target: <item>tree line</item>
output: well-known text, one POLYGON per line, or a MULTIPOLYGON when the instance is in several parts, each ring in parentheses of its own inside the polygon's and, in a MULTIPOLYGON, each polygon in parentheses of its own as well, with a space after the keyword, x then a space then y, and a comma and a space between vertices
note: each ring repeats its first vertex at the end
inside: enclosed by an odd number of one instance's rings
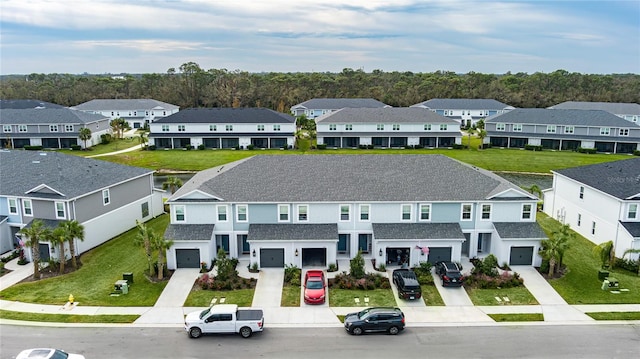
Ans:
POLYGON ((128 74, 120 76, 104 75, 41 74, 35 73, 27 75, 4 75, 0 81, 0 99, 36 99, 66 106, 73 106, 94 99, 102 98, 117 99, 150 98, 177 105, 183 109, 193 107, 263 107, 286 113, 291 106, 313 98, 373 98, 395 107, 405 107, 434 98, 491 98, 516 107, 531 107, 544 108, 565 101, 579 101, 640 103, 640 74, 584 74, 559 70, 549 73, 536 72, 532 74, 522 73, 488 74, 472 72, 461 74, 445 71, 422 73, 374 70, 369 73, 359 69, 344 68, 340 73, 323 72, 299 73, 250 73, 245 71, 221 69, 202 69, 197 63, 187 62, 176 69, 171 67, 166 73, 128 74))

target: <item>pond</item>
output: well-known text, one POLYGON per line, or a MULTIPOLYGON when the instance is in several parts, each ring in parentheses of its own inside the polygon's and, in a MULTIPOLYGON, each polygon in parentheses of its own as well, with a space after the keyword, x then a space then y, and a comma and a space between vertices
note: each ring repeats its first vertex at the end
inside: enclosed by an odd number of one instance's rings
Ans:
POLYGON ((544 174, 517 173, 509 172, 494 172, 498 175, 504 178, 518 186, 525 188, 530 187, 535 184, 542 190, 552 187, 553 181, 553 176, 544 174))

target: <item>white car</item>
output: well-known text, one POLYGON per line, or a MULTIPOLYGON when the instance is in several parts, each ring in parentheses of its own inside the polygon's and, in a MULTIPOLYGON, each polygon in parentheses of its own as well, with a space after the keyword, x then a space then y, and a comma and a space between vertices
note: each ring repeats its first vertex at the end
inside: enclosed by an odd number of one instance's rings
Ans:
POLYGON ((67 353, 61 350, 48 348, 37 348, 31 349, 24 350, 17 355, 16 359, 85 359, 84 355, 67 353))

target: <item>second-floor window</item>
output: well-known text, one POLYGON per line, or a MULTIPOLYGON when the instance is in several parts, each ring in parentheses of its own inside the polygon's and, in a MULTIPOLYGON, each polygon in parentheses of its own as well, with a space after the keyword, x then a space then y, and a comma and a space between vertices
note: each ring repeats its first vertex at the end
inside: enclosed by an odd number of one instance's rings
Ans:
POLYGON ((308 205, 298 205, 297 210, 298 208, 298 221, 300 222, 304 222, 308 221, 308 205))
POLYGON ((225 125, 225 131, 233 131, 233 125, 225 125))
POLYGON ((440 124, 440 131, 447 131, 448 129, 448 125, 446 124, 440 124))
POLYGON ((637 217, 638 208, 638 204, 630 204, 628 208, 627 218, 630 219, 636 219, 637 217))
POLYGON ((28 132, 28 129, 27 125, 18 125, 18 132, 28 132))
POLYGON ((379 131, 383 131, 384 129, 384 124, 377 124, 377 130, 379 131))
POLYGON ((179 206, 175 206, 175 221, 180 222, 184 222, 185 220, 186 215, 185 214, 185 206, 181 205, 177 205, 179 206))
POLYGON ((582 218, 580 213, 578 213, 577 220, 577 226, 580 227, 581 225, 581 220, 582 218))
POLYGON ((8 200, 8 204, 9 214, 18 214, 17 201, 17 199, 15 198, 9 198, 8 200))
POLYGON ((424 127, 424 131, 431 131, 431 124, 425 124, 424 127))
POLYGON ((421 204, 420 207, 420 220, 425 221, 429 221, 430 219, 430 215, 431 205, 429 204, 421 204))
POLYGON ((336 131, 337 129, 337 125, 335 124, 329 124, 329 131, 336 131))
POLYGON ((580 186, 579 191, 579 198, 582 199, 584 198, 584 187, 582 186, 580 186))
POLYGON ((209 131, 213 132, 216 131, 217 131, 217 125, 209 125, 209 131))
POLYGON ((218 221, 221 222, 226 222, 227 220, 227 206, 222 205, 218 205, 220 206, 217 206, 217 213, 218 221))
POLYGON ((400 129, 400 124, 393 124, 392 126, 392 130, 395 131, 399 131, 400 129))
POLYGON ((554 125, 547 125, 547 127, 546 132, 549 133, 556 133, 556 126, 554 125))
POLYGON ((411 219, 412 206, 409 204, 403 204, 401 207, 401 220, 406 221, 410 221, 411 219))
POLYGON ((66 217, 64 203, 62 202, 55 202, 56 216, 56 218, 60 218, 64 219, 66 217))
POLYGON ((170 126, 168 125, 162 125, 161 130, 163 132, 169 132, 170 130, 170 126))
POLYGON ((564 131, 565 134, 574 134, 575 129, 574 126, 565 126, 564 131))
POLYGON ((522 132, 522 124, 513 124, 513 132, 522 132))
POLYGON ((110 202, 110 194, 109 189, 106 189, 102 191, 103 205, 108 205, 110 202))
POLYGON ((592 221, 592 227, 591 231, 592 235, 595 235, 596 231, 596 222, 594 221, 592 221))
POLYGON ((620 128, 619 131, 619 136, 629 136, 629 129, 627 128, 620 128))
POLYGON ((606 136, 610 135, 610 128, 608 127, 601 127, 600 130, 600 135, 602 135, 606 136))
POLYGON ((531 219, 532 217, 532 205, 530 204, 523 204, 522 208, 521 219, 531 219))
POLYGON ((486 220, 490 220, 491 218, 491 212, 492 208, 491 204, 483 204, 482 207, 481 219, 486 220))
POLYGON ((178 132, 185 132, 186 128, 185 125, 179 125, 177 126, 178 132))
POLYGON ((58 125, 50 125, 50 127, 49 131, 52 132, 58 132, 58 125))
POLYGON ((350 206, 348 205, 340 205, 340 220, 343 221, 349 221, 350 219, 350 206))
POLYGON ((505 131, 506 125, 503 123, 496 123, 496 131, 505 131))
POLYGON ((3 125, 3 132, 12 132, 12 126, 10 125, 3 125))
POLYGON ((237 221, 240 222, 246 222, 248 219, 248 209, 247 205, 237 205, 237 221))
POLYGON ((257 125, 257 131, 264 131, 265 129, 264 125, 257 125))
POLYGON ((361 204, 360 207, 360 220, 363 221, 369 221, 370 219, 370 205, 366 204, 361 204))
POLYGON ((352 131, 353 129, 353 125, 351 124, 345 124, 345 131, 352 131))
POLYGON ((33 216, 33 214, 32 203, 30 199, 24 199, 22 200, 23 214, 26 216, 33 216))
POLYGON ((280 131, 281 129, 281 125, 277 124, 275 125, 273 125, 273 131, 280 131))
POLYGON ((462 204, 461 207, 461 220, 466 221, 468 221, 472 219, 472 205, 470 204, 462 204))
POLYGON ((289 205, 283 204, 279 205, 278 204, 279 220, 280 221, 289 221, 289 205))

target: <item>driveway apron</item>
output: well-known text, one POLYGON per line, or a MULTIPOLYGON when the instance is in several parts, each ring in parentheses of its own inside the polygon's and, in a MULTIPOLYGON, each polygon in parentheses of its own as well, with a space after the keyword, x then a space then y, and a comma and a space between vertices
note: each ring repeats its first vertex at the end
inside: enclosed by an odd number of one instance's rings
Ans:
POLYGON ((260 271, 253 299, 252 306, 263 308, 267 308, 280 307, 282 292, 282 287, 284 279, 284 269, 278 268, 262 268, 260 271))
MULTIPOLYGON (((192 288, 195 281, 199 275, 199 269, 176 269, 165 288, 153 307, 136 320, 134 324, 149 324, 153 323, 166 324, 179 324, 184 322, 184 313, 183 306, 192 288)), ((131 290, 135 290, 135 283, 131 286, 131 290)))
POLYGON ((431 273, 434 279, 434 283, 443 301, 446 306, 474 306, 466 291, 463 287, 443 287, 441 278, 437 274, 431 273))

